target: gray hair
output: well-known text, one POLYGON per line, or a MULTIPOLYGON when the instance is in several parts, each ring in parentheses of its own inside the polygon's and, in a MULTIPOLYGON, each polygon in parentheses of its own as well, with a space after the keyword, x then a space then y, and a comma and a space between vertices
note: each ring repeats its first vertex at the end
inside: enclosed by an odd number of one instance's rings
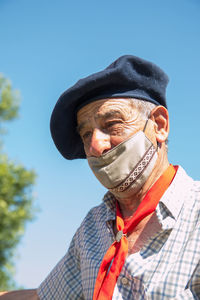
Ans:
POLYGON ((139 113, 140 111, 141 116, 142 116, 147 119, 149 118, 151 112, 156 106, 155 104, 148 101, 132 98, 128 98, 128 101, 129 99, 131 106, 132 104, 134 108, 138 109, 139 113))
MULTIPOLYGON (((128 101, 129 99, 131 106, 132 104, 134 108, 138 109, 138 110, 142 117, 145 117, 143 118, 148 119, 152 110, 157 106, 157 105, 148 101, 138 99, 134 98, 128 98, 128 101)), ((166 149, 168 152, 168 144, 169 140, 167 139, 165 142, 166 149)))

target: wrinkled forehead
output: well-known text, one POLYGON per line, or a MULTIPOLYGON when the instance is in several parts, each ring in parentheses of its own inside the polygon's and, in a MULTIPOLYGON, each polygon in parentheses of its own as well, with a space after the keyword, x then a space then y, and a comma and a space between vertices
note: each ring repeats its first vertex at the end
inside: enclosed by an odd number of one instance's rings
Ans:
POLYGON ((105 99, 97 100, 88 104, 87 104, 79 109, 77 113, 77 120, 78 124, 81 121, 87 120, 92 117, 98 118, 105 117, 113 116, 115 114, 116 116, 119 115, 123 116, 125 114, 132 112, 132 113, 137 110, 134 106, 134 105, 130 98, 107 98, 109 99, 105 99))

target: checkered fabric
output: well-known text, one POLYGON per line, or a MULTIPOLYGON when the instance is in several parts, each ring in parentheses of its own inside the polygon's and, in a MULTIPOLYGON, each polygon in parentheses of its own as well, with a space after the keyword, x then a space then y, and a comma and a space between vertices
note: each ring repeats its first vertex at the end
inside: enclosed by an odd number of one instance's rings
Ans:
MULTIPOLYGON (((159 229, 145 244, 139 251, 128 256, 116 284, 113 296, 113 300, 135 300, 150 299, 154 300, 177 299, 183 299, 187 300, 194 299, 200 299, 200 182, 196 182, 187 175, 180 166, 172 183, 161 199, 152 218, 155 218, 159 224, 159 229)), ((41 300, 78 300, 83 299, 88 300, 92 299, 95 282, 100 264, 108 248, 113 241, 114 237, 112 226, 115 216, 115 198, 109 193, 107 193, 102 204, 92 209, 88 214, 77 231, 72 241, 67 253, 43 282, 38 289, 38 295, 41 300)))

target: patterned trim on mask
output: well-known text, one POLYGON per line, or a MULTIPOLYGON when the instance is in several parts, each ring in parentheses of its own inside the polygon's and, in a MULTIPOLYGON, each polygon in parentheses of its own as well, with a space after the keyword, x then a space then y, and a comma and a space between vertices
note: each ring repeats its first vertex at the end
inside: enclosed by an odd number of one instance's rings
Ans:
POLYGON ((124 182, 117 187, 109 189, 112 192, 122 192, 129 188, 138 178, 143 173, 145 169, 148 165, 153 157, 156 151, 155 147, 152 144, 151 146, 147 151, 137 166, 131 174, 126 178, 124 182))

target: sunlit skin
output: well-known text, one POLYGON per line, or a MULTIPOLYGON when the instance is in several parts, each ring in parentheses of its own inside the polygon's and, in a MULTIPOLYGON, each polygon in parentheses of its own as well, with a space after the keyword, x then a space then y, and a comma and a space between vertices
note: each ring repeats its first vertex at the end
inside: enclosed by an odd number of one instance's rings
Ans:
MULTIPOLYGON (((127 99, 105 99, 90 103, 79 110, 77 116, 78 130, 83 141, 85 152, 87 157, 92 156, 99 157, 140 130, 143 130, 146 120, 144 120, 138 110, 131 105, 127 99)), ((168 136, 169 130, 169 120, 167 110, 161 106, 157 106, 151 113, 145 133, 146 135, 156 147, 158 142, 161 144, 158 148, 158 158, 155 166, 151 174, 141 190, 138 194, 132 195, 128 198, 121 198, 115 197, 118 199, 123 216, 127 220, 135 211, 148 190, 169 165, 165 146, 165 142, 168 136)), ((142 233, 151 215, 141 221, 131 234, 128 235, 129 254, 138 251, 137 244, 137 239, 142 233)), ((19 299, 20 300, 26 299, 35 300, 39 299, 36 290, 25 290, 10 292, 0 295, 1 300, 19 299)), ((116 234, 116 228, 114 225, 114 231, 116 234)))
MULTIPOLYGON (((83 142, 85 151, 87 157, 93 156, 98 157, 133 135, 140 130, 143 130, 146 120, 141 115, 139 111, 126 99, 104 99, 92 102, 83 107, 78 111, 77 116, 78 130, 83 142)), ((167 109, 162 106, 157 106, 151 113, 145 133, 145 134, 157 148, 157 143, 159 143, 158 152, 158 158, 155 166, 151 174, 139 193, 131 195, 127 198, 123 198, 115 196, 118 199, 123 216, 126 218, 131 216, 137 208, 148 190, 169 165, 165 144, 169 131, 169 118, 167 109)))

